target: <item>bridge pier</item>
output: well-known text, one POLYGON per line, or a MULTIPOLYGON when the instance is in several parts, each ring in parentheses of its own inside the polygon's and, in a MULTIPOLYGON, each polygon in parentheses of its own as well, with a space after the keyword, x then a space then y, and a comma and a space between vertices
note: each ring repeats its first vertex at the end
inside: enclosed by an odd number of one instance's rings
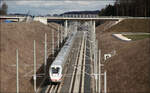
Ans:
POLYGON ((68 22, 69 21, 65 20, 65 35, 64 33, 65 39, 68 35, 68 22))

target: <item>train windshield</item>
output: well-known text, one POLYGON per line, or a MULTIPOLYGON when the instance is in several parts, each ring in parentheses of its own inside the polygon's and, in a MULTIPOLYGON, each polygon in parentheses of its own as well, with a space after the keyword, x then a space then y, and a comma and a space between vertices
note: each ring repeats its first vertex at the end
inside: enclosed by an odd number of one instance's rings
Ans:
POLYGON ((60 68, 58 67, 54 68, 53 66, 52 71, 52 73, 55 74, 59 74, 59 72, 60 68))

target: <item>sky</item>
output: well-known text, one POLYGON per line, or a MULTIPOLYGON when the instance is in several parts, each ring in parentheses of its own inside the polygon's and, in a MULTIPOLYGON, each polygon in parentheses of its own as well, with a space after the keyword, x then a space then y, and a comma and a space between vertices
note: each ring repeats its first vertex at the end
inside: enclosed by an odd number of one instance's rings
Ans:
POLYGON ((59 14, 70 11, 84 11, 88 10, 90 11, 95 10, 99 10, 103 8, 107 5, 109 4, 113 4, 115 2, 112 0, 94 0, 96 1, 90 0, 81 0, 83 1, 75 0, 61 0, 57 1, 51 0, 15 0, 17 1, 13 0, 4 0, 8 6, 8 13, 21 13, 23 14, 29 12, 27 11, 31 11, 29 13, 32 15, 44 15, 51 14, 51 15, 55 14, 59 14))

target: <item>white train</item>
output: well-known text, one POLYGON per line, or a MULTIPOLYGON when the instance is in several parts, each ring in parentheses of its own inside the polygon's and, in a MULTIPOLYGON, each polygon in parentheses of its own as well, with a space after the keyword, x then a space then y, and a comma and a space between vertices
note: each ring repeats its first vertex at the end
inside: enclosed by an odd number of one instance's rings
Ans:
POLYGON ((64 72, 64 68, 69 55, 73 44, 76 32, 73 32, 71 36, 69 37, 60 51, 55 59, 51 65, 49 69, 49 74, 51 82, 61 82, 64 72))

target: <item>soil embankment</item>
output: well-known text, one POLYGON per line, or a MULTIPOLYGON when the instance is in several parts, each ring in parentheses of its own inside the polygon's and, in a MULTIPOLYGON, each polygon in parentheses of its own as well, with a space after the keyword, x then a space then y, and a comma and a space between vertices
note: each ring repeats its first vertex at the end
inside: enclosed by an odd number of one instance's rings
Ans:
POLYGON ((33 22, 29 23, 1 23, 0 26, 0 61, 1 65, 0 70, 0 77, 1 83, 0 81, 1 86, 0 91, 2 93, 10 93, 8 92, 15 93, 16 91, 16 50, 18 47, 19 53, 19 83, 20 89, 19 87, 20 92, 29 93, 33 92, 33 86, 31 80, 33 73, 33 41, 36 40, 36 45, 37 65, 37 69, 39 69, 42 63, 43 65, 44 61, 44 43, 45 33, 47 33, 48 49, 48 54, 50 54, 51 40, 51 34, 52 28, 54 32, 55 30, 55 38, 56 36, 56 29, 58 25, 53 23, 48 26, 38 22, 33 22))
POLYGON ((101 24, 96 30, 97 36, 97 38, 99 42, 99 48, 101 49, 102 53, 102 58, 101 62, 105 64, 104 68, 107 72, 107 88, 109 93, 150 93, 150 68, 150 38, 146 38, 141 40, 132 41, 128 42, 122 41, 112 36, 113 33, 128 32, 146 32, 150 33, 150 29, 149 24, 150 26, 150 20, 143 19, 139 20, 132 19, 130 20, 124 20, 116 25, 105 31, 101 32, 99 31, 102 31, 98 28, 103 28, 101 24), (109 53, 113 53, 111 52, 116 51, 115 55, 104 62, 104 54, 109 53))

